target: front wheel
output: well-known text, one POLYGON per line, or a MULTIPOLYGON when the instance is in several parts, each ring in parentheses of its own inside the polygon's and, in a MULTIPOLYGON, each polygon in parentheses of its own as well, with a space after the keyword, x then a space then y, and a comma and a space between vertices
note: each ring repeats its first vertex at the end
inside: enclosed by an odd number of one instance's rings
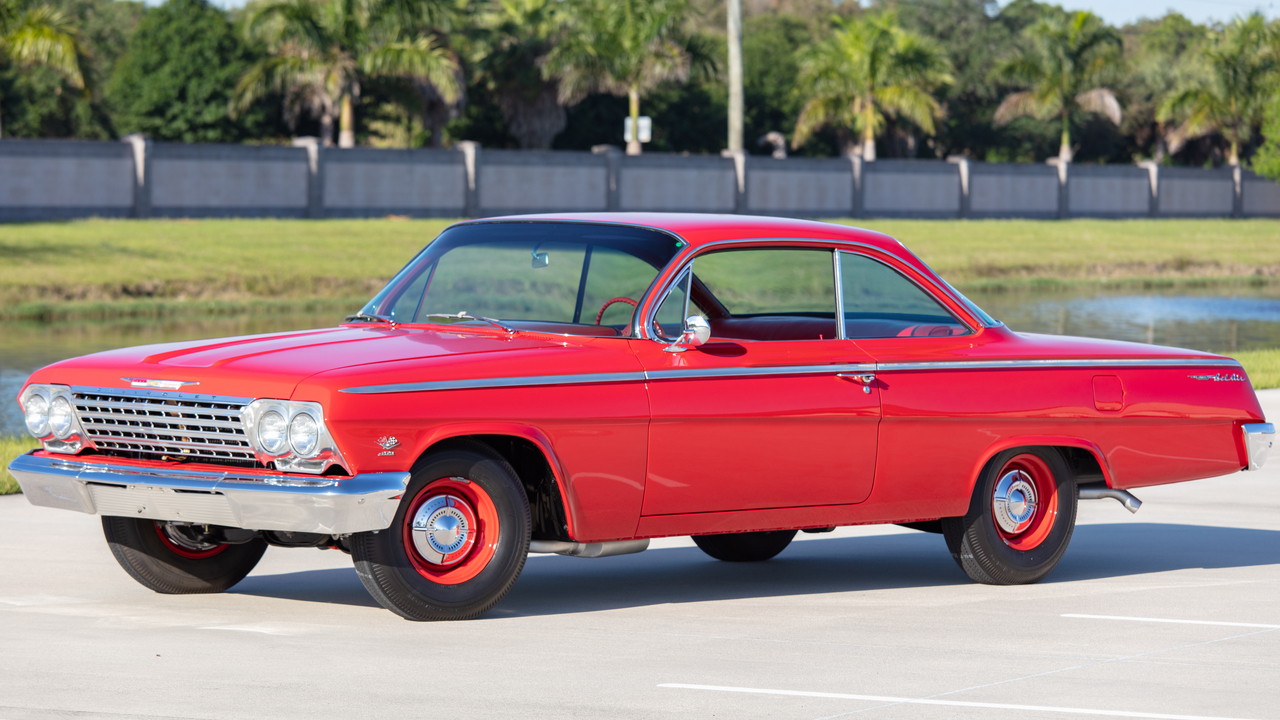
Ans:
POLYGON ((942 528, 948 546, 957 564, 975 581, 995 585, 1029 584, 1041 580, 1056 566, 1065 552, 1073 533, 1077 507, 1077 491, 1074 475, 1057 449, 1050 447, 1030 447, 1005 451, 994 458, 976 484, 968 513, 964 517, 942 519, 942 528))
POLYGON ((480 443, 469 443, 433 454, 419 462, 391 526, 383 531, 358 533, 351 537, 351 550, 358 576, 374 598, 384 607, 409 620, 463 620, 477 617, 495 606, 510 589, 524 566, 530 540, 531 524, 527 496, 514 470, 504 459, 480 443))
POLYGON ((129 575, 142 585, 158 593, 174 594, 216 593, 225 591, 239 582, 256 566, 267 548, 267 543, 260 537, 254 537, 247 542, 236 544, 214 542, 194 526, 139 518, 103 516, 102 521, 105 536, 112 554, 129 575))
POLYGON ((796 534, 797 530, 786 530, 693 536, 694 543, 709 556, 718 560, 732 562, 755 562, 769 560, 777 555, 788 546, 796 534))

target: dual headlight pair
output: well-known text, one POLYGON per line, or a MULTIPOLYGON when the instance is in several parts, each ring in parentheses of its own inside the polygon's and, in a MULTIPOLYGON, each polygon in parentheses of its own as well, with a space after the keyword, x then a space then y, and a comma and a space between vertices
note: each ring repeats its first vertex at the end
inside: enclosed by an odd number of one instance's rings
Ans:
POLYGON ((320 403, 277 400, 255 400, 241 412, 249 439, 262 462, 275 462, 277 469, 304 472, 320 472, 339 461, 341 456, 323 421, 323 409, 320 403))
POLYGON ((78 452, 83 446, 83 434, 76 419, 69 387, 57 385, 30 385, 23 392, 20 401, 24 411, 26 427, 31 434, 43 442, 47 450, 70 453, 78 452))

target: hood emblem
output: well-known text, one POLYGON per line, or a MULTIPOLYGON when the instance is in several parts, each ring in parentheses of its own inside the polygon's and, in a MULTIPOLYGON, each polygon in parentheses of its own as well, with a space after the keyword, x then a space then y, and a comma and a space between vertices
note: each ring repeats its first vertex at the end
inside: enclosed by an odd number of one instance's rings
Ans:
POLYGON ((377 444, 385 450, 390 450, 399 445, 399 440, 393 436, 381 436, 376 441, 377 444))
POLYGON ((1218 382, 1242 382, 1246 379, 1239 374, 1235 373, 1229 374, 1189 375, 1190 379, 1202 380, 1218 382))
POLYGON ((122 380, 130 383, 131 387, 136 388, 151 389, 180 390, 182 387, 190 385, 198 385, 199 383, 195 381, 163 380, 155 379, 144 379, 123 377, 122 380))

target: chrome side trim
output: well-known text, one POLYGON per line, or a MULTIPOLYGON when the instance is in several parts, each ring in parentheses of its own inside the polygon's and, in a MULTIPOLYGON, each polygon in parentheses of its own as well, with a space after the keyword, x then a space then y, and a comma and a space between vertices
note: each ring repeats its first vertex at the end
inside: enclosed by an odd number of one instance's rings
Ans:
POLYGON ((1273 445, 1275 434, 1275 426, 1271 423, 1259 423, 1242 425, 1247 453, 1247 465, 1244 470, 1256 470, 1263 466, 1273 445))
POLYGON ((874 372, 877 366, 869 364, 806 365, 734 368, 711 368, 647 371, 624 373, 610 373, 490 378, 353 387, 341 389, 340 392, 355 394, 383 394, 448 390, 546 386, 586 384, 603 384, 697 378, 772 376, 874 372))
POLYGON ((1132 513, 1136 513, 1143 503, 1129 491, 1113 489, 1105 487, 1079 487, 1078 492, 1078 499, 1084 500, 1095 499, 1114 499, 1118 501, 1128 510, 1132 513))
POLYGON ((647 379, 644 372, 628 372, 623 373, 572 374, 562 375, 469 379, 352 387, 340 389, 341 393, 362 394, 382 394, 482 388, 497 388, 589 384, 606 384, 630 382, 641 382, 647 379))
POLYGON ((30 504, 93 514, 212 524, 248 529, 314 533, 338 535, 389 528, 411 475, 404 472, 362 474, 350 477, 312 477, 151 468, 83 462, 25 454, 14 459, 8 466, 30 504))
POLYGON ((1130 367, 1147 366, 1170 367, 1240 367, 1238 362, 1229 358, 1215 359, 1159 359, 1055 359, 1033 360, 842 364, 727 368, 706 368, 633 372, 487 378, 365 386, 343 388, 339 392, 354 394, 383 394, 466 389, 618 383, 697 378, 768 376, 934 370, 1009 369, 1060 368, 1065 367, 1130 367))
POLYGON ((874 372, 876 368, 875 364, 843 364, 839 365, 809 365, 733 368, 711 368, 646 371, 649 380, 661 380, 703 378, 724 378, 766 376, 779 376, 820 374, 859 373, 874 372))
POLYGON ((1178 367, 1240 367, 1239 362, 1230 358, 1212 359, 1141 358, 1127 359, 1089 359, 1033 359, 1011 360, 878 363, 878 371, 955 370, 982 369, 1020 369, 1074 367, 1124 367, 1147 366, 1178 367))

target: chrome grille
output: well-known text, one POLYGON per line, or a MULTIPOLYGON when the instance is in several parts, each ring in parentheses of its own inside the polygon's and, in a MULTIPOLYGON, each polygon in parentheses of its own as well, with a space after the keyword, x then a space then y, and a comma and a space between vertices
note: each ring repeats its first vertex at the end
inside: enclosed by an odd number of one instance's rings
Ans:
POLYGON ((74 404, 80 425, 99 452, 110 455, 259 467, 240 418, 240 412, 251 400, 168 392, 141 392, 134 394, 117 390, 101 390, 74 388, 73 393, 74 404))

